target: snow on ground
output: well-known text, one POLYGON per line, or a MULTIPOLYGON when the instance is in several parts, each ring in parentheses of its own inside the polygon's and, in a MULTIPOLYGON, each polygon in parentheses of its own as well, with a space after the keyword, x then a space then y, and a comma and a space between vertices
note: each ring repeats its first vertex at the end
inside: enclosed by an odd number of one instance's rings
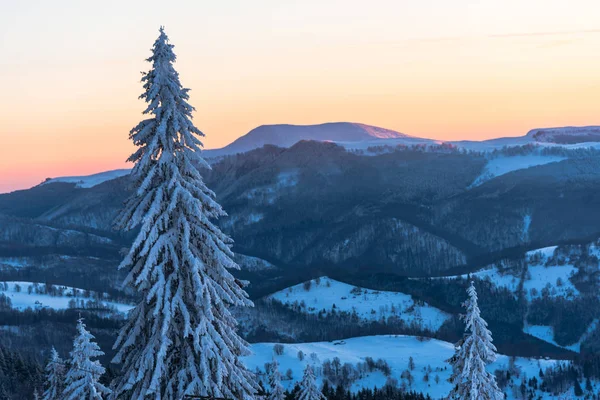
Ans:
POLYGON ((243 270, 254 271, 258 271, 272 269, 276 268, 274 265, 267 261, 260 258, 250 256, 239 253, 235 253, 235 257, 234 259, 243 270))
POLYGON ((568 346, 562 346, 558 344, 554 341, 554 332, 552 326, 532 325, 525 325, 523 331, 529 334, 542 340, 552 344, 558 347, 562 347, 576 352, 580 352, 581 348, 581 344, 591 332, 593 332, 600 321, 599 319, 595 319, 586 330, 586 331, 578 341, 568 346))
MULTIPOLYGON (((551 246, 530 251, 526 253, 528 268, 523 287, 529 300, 542 297, 542 290, 547 291, 547 295, 551 297, 558 297, 560 296, 568 298, 579 295, 579 292, 571 282, 569 278, 578 271, 572 264, 557 265, 557 264, 546 265, 548 261, 552 256, 557 246, 551 246)), ((518 290, 521 277, 519 271, 507 271, 501 272, 495 265, 488 268, 471 273, 470 276, 474 276, 480 279, 489 281, 493 283, 498 287, 504 287, 514 292, 518 290)), ((459 277, 466 279, 470 274, 464 274, 459 277)), ((447 278, 456 278, 457 276, 444 277, 447 278)))
POLYGON ((540 297, 542 289, 547 288, 551 297, 572 297, 578 295, 579 292, 570 281, 568 277, 577 272, 577 269, 571 265, 557 266, 544 266, 538 265, 536 266, 529 266, 528 271, 528 278, 524 284, 524 289, 526 290, 529 299, 540 297), (537 294, 531 294, 533 288, 537 294), (531 279, 528 279, 530 274, 531 279))
MULTIPOLYGON (((451 370, 446 361, 454 352, 453 344, 433 339, 424 339, 411 336, 394 335, 372 336, 352 338, 341 341, 288 344, 284 344, 283 355, 276 356, 281 373, 284 378, 288 369, 292 370, 292 380, 283 380, 282 384, 287 388, 291 388, 297 380, 301 379, 304 367, 308 364, 315 366, 318 384, 322 384, 323 379, 321 366, 324 361, 338 357, 342 364, 348 362, 355 366, 359 362, 364 362, 366 357, 386 360, 392 370, 390 376, 402 384, 401 373, 408 369, 409 357, 413 357, 415 368, 410 374, 415 378, 409 389, 427 393, 435 399, 442 398, 449 393, 451 386, 447 380, 450 376, 451 370), (428 383, 423 379, 428 368, 431 367, 428 383), (306 355, 302 361, 297 357, 300 350, 306 355), (436 383, 436 374, 440 382, 436 383)), ((273 343, 259 343, 251 345, 252 355, 245 357, 245 362, 248 368, 254 372, 257 368, 263 372, 265 363, 271 362, 274 356, 273 343)), ((553 365, 558 361, 516 358, 515 365, 528 377, 537 376, 540 368, 544 369, 553 365)), ((373 371, 352 383, 351 390, 356 391, 364 387, 382 387, 388 378, 379 371, 373 371)), ((491 372, 500 369, 508 369, 509 361, 507 356, 500 355, 497 361, 487 368, 491 372)))
POLYGON ((567 346, 561 346, 554 341, 554 332, 552 326, 532 325, 526 325, 523 329, 524 332, 531 335, 544 341, 552 344, 558 347, 562 347, 576 352, 580 352, 580 342, 567 346))
MULTIPOLYGON (((556 266, 530 265, 528 271, 523 287, 529 300, 542 297, 542 290, 548 290, 549 297, 572 297, 578 295, 579 292, 570 281, 568 277, 577 272, 577 269, 571 265, 556 266)), ((498 287, 505 287, 514 292, 518 290, 520 280, 520 276, 509 273, 510 272, 502 273, 495 267, 479 271, 469 274, 483 280, 487 280, 493 283, 498 287)), ((461 275, 465 279, 469 275, 461 275)))
POLYGON ((7 266, 15 268, 20 268, 24 267, 28 265, 28 259, 24 257, 0 257, 0 267, 3 266, 7 266))
POLYGON ((472 183, 471 187, 477 186, 496 177, 518 170, 565 160, 567 157, 555 156, 548 156, 533 154, 528 155, 506 156, 495 157, 489 160, 480 176, 472 183))
POLYGON ((257 222, 261 221, 264 217, 265 216, 261 213, 250 213, 247 217, 246 222, 247 220, 247 224, 257 223, 257 222))
POLYGON ((528 214, 524 216, 523 221, 523 228, 522 232, 521 239, 524 243, 529 241, 529 232, 531 224, 532 218, 530 214, 528 214))
MULTIPOLYGON (((85 290, 59 285, 55 285, 56 288, 64 288, 64 296, 53 296, 49 294, 37 293, 33 287, 36 283, 34 282, 12 281, 14 282, 0 282, 0 293, 10 298, 13 308, 21 310, 28 308, 40 308, 65 309, 69 308, 69 302, 74 299, 79 302, 83 301, 84 303, 95 298, 93 294, 91 298, 87 298, 83 296, 85 290), (33 291, 29 294, 30 285, 33 291)), ((131 305, 102 300, 102 304, 107 306, 116 308, 119 312, 126 312, 133 308, 131 305)), ((37 283, 41 289, 44 287, 45 283, 37 283)))
POLYGON ((572 264, 556 265, 546 265, 558 246, 552 246, 530 251, 526 253, 527 260, 529 265, 527 279, 524 284, 524 288, 527 292, 529 299, 541 296, 542 289, 547 288, 550 296, 556 296, 571 297, 579 295, 579 291, 574 287, 569 278, 578 271, 572 264), (538 295, 533 295, 531 291, 534 287, 538 295))
POLYGON ((549 258, 553 256, 555 251, 558 247, 559 246, 549 246, 547 247, 546 247, 529 251, 526 254, 526 255, 530 261, 532 257, 534 257, 539 256, 543 261, 547 261, 549 258))
MULTIPOLYGON (((336 141, 333 142, 349 150, 360 150, 365 151, 371 148, 386 146, 393 148, 397 146, 417 146, 438 145, 444 143, 440 141, 430 139, 406 137, 401 138, 379 139, 362 141, 358 142, 336 141)), ((365 155, 370 155, 369 153, 365 153, 365 155)), ((378 154, 376 153, 372 155, 378 154)))
POLYGON ((305 311, 311 313, 317 313, 323 310, 330 312, 334 306, 337 311, 351 312, 356 311, 359 317, 368 320, 377 320, 384 317, 396 316, 407 323, 416 322, 433 331, 437 331, 444 322, 449 319, 450 315, 425 303, 415 303, 409 295, 398 292, 379 291, 363 288, 359 288, 325 277, 310 281, 310 289, 308 283, 299 284, 285 289, 268 296, 288 305, 299 304, 303 302, 306 306, 305 311))
MULTIPOLYGON (((476 277, 482 280, 487 280, 493 283, 498 287, 504 287, 512 291, 516 291, 519 285, 520 277, 512 274, 508 272, 502 273, 494 266, 490 268, 481 270, 470 274, 471 277, 476 277)), ((469 274, 464 274, 459 276, 447 277, 448 278, 455 278, 460 277, 464 279, 468 278, 469 274)))
POLYGON ((60 182, 69 183, 75 183, 77 188, 90 188, 100 184, 104 182, 108 181, 124 176, 129 175, 131 171, 130 169, 120 169, 116 170, 108 171, 86 176, 79 176, 63 177, 53 178, 46 181, 41 184, 44 185, 50 183, 60 182))
POLYGON ((297 170, 292 170, 288 171, 286 171, 279 173, 277 177, 277 186, 280 187, 289 187, 296 186, 298 182, 299 178, 299 171, 297 170))
MULTIPOLYGON (((415 377, 412 389, 419 391, 427 391, 437 398, 443 396, 448 393, 451 387, 447 380, 450 376, 450 368, 443 362, 455 352, 452 344, 432 339, 423 342, 412 336, 371 336, 347 339, 343 341, 307 343, 284 344, 284 353, 280 356, 276 356, 279 363, 280 372, 284 377, 288 369, 292 370, 292 381, 285 380, 281 383, 287 388, 291 388, 297 380, 301 379, 304 367, 308 364, 314 365, 317 375, 318 385, 322 385, 323 378, 321 368, 322 363, 327 360, 331 361, 336 357, 340 358, 341 364, 350 363, 354 366, 360 362, 364 362, 366 357, 372 357, 375 361, 380 358, 385 359, 391 368, 391 377, 400 380, 400 374, 408 368, 409 357, 412 356, 415 363, 415 369, 410 373, 415 377), (423 381, 424 368, 432 367, 429 384, 423 381), (300 361, 298 357, 299 350, 305 354, 304 360, 300 361), (435 375, 439 375, 439 383, 435 383, 435 375)), ((251 345, 251 349, 254 354, 245 358, 246 365, 253 372, 257 367, 264 371, 264 364, 272 361, 274 353, 273 349, 274 343, 259 343, 251 345)), ((387 378, 381 371, 374 371, 351 384, 353 392, 364 387, 382 387, 386 382, 387 378)))

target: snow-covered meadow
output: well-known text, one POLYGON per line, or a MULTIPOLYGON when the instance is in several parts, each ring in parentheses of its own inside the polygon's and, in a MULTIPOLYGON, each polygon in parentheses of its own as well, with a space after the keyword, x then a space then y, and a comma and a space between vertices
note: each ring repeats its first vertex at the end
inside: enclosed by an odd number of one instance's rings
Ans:
POLYGON ((487 181, 499 176, 515 171, 541 165, 562 161, 566 159, 566 157, 547 155, 530 154, 528 155, 502 156, 491 158, 487 163, 483 171, 479 177, 475 179, 471 186, 474 187, 482 184, 487 181))
POLYGON ((11 282, 0 282, 0 293, 6 296, 10 299, 12 307, 16 309, 23 310, 29 308, 35 309, 44 308, 59 310, 71 308, 74 300, 76 308, 84 305, 90 300, 100 299, 100 303, 105 307, 115 309, 121 313, 125 313, 130 310, 133 306, 108 300, 105 294, 98 296, 93 292, 90 293, 90 297, 84 297, 86 290, 65 286, 53 286, 57 294, 53 295, 47 293, 44 283, 16 281, 11 282))
POLYGON ((325 277, 321 277, 310 281, 287 288, 267 297, 280 301, 283 304, 300 306, 304 312, 316 314, 322 311, 329 312, 335 311, 354 312, 361 318, 365 320, 377 320, 394 316, 409 324, 415 323, 436 332, 444 322, 449 319, 450 315, 423 302, 415 302, 410 295, 399 292, 378 291, 354 286, 325 277))
MULTIPOLYGON (((252 355, 245 357, 245 364, 253 371, 258 369, 264 373, 264 366, 275 357, 279 363, 279 369, 284 379, 281 384, 290 389, 302 376, 302 371, 307 364, 311 364, 316 372, 318 383, 322 384, 323 379, 321 366, 324 361, 339 358, 341 364, 348 363, 355 365, 369 357, 375 360, 384 359, 390 367, 390 377, 396 379, 400 385, 405 384, 409 389, 427 393, 435 399, 442 398, 449 393, 451 386, 447 380, 450 376, 451 370, 446 360, 454 354, 454 345, 443 341, 400 335, 387 335, 351 338, 342 341, 283 344, 283 355, 276 355, 274 351, 275 343, 259 343, 251 345, 252 355), (401 378, 401 374, 409 368, 409 357, 413 358, 414 368, 410 373, 413 379, 411 385, 406 378, 401 378), (287 369, 291 370, 292 379, 285 379, 287 369), (298 355, 300 351, 305 355, 301 361, 298 355)), ((538 375, 538 371, 552 366, 561 361, 537 359, 517 358, 514 361, 514 368, 520 371, 521 378, 514 378, 519 383, 523 376, 530 378, 538 375)), ((350 390, 357 391, 364 387, 382 387, 389 378, 380 371, 372 371, 363 375, 352 383, 350 390)), ((509 356, 499 355, 497 361, 487 368, 491 372, 498 370, 509 370, 509 356)), ((553 397, 542 397, 549 400, 553 397)), ((509 398, 513 398, 509 392, 509 398)))
POLYGON ((443 277, 439 279, 447 279, 475 277, 491 282, 498 287, 504 287, 518 295, 518 291, 522 280, 522 287, 529 301, 538 298, 545 294, 550 297, 564 297, 568 298, 579 295, 579 291, 569 279, 578 271, 572 264, 568 263, 561 264, 549 262, 558 246, 551 246, 530 251, 526 253, 527 271, 524 275, 519 271, 508 269, 504 270, 496 265, 492 265, 478 271, 467 274, 443 277))

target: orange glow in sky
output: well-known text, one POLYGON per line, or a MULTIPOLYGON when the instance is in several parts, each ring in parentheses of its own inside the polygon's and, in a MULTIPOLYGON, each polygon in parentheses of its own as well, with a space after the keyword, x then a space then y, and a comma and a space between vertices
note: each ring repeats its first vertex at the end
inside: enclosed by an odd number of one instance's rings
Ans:
POLYGON ((335 121, 359 122, 384 127, 417 136, 441 139, 483 139, 501 136, 519 136, 536 127, 575 125, 600 125, 600 4, 597 0, 508 0, 336 1, 332 0, 180 1, 175 2, 141 1, 38 1, 0 1, 0 193, 33 186, 47 177, 88 174, 127 166, 124 161, 133 150, 127 132, 142 118, 140 71, 148 69, 147 57, 160 25, 164 25, 178 56, 177 66, 183 85, 192 89, 190 102, 196 107, 195 122, 205 134, 205 148, 220 148, 259 125, 277 123, 308 124, 335 121))

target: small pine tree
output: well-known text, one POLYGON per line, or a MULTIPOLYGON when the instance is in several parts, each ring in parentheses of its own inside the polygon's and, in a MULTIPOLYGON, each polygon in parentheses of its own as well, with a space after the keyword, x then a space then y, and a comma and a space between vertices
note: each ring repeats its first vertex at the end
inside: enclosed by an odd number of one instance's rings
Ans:
POLYGON ((473 400, 504 400, 504 395, 498 387, 494 376, 486 370, 486 366, 496 360, 496 349, 492 342, 491 332, 487 328, 487 324, 480 314, 477 295, 473 281, 467 290, 469 298, 463 305, 468 312, 463 318, 466 323, 467 336, 457 344, 455 356, 449 360, 452 365, 453 371, 450 381, 454 387, 450 393, 448 399, 473 400))
POLYGON ((285 400, 285 392, 283 387, 281 384, 281 375, 279 371, 279 364, 276 358, 274 356, 273 360, 270 366, 269 373, 269 383, 270 391, 267 396, 267 400, 285 400))
POLYGON ((413 371, 415 368, 415 364, 414 360, 412 356, 411 357, 410 355, 409 360, 408 366, 409 370, 413 371))
POLYGON ((111 391, 99 382, 99 378, 104 374, 105 370, 98 360, 93 361, 90 359, 104 355, 97 344, 93 341, 94 337, 91 333, 87 331, 83 319, 79 318, 77 328, 78 334, 74 341, 74 346, 71 355, 70 367, 66 376, 66 386, 62 398, 65 400, 75 400, 79 399, 94 400, 101 400, 103 395, 108 395, 111 391))
POLYGON ((300 389, 296 397, 297 400, 326 400, 322 393, 317 386, 314 374, 311 366, 307 365, 304 371, 303 379, 300 384, 300 389))
POLYGON ((65 372, 65 366, 63 361, 54 347, 52 347, 50 357, 45 369, 46 373, 46 389, 43 394, 43 400, 59 400, 64 390, 65 372))

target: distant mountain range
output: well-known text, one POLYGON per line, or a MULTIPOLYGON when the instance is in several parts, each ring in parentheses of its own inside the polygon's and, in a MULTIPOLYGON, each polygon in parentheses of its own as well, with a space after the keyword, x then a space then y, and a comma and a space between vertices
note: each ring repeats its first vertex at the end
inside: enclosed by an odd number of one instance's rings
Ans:
POLYGON ((289 147, 301 140, 308 140, 342 142, 360 142, 381 139, 388 139, 409 138, 410 136, 391 130, 363 124, 346 122, 337 122, 314 125, 291 125, 287 124, 277 125, 264 125, 257 127, 228 145, 220 149, 204 151, 207 155, 214 156, 241 153, 261 147, 267 144, 283 147, 289 147))
MULTIPOLYGON (((228 214, 216 222, 234 241, 233 249, 243 270, 234 272, 239 279, 250 281, 248 291, 254 300, 323 275, 355 287, 401 292, 453 316, 462 310, 457 299, 465 293, 460 283, 426 278, 472 274, 489 265, 519 291, 490 287, 485 310, 499 348, 523 356, 568 356, 569 351, 525 334, 554 326, 555 340, 563 346, 582 342, 581 337, 598 313, 598 304, 580 296, 564 302, 552 300, 553 292, 573 287, 584 296, 598 293, 598 260, 587 256, 567 263, 560 252, 556 268, 533 268, 529 279, 523 263, 525 252, 556 245, 585 249, 600 236, 600 149, 593 142, 596 128, 539 129, 519 138, 504 138, 478 142, 453 142, 451 146, 433 140, 416 138, 378 128, 354 124, 330 124, 314 127, 261 127, 245 137, 247 148, 261 146, 238 154, 212 157, 212 170, 203 171, 204 180, 228 214), (547 281, 565 280, 548 288, 537 284, 538 295, 531 301, 532 313, 521 307, 519 279, 531 282, 537 272, 549 275, 547 281), (543 311, 554 307, 563 320, 545 320, 543 311), (573 277, 557 267, 572 263, 573 277), (522 322, 531 315, 532 330, 522 322)), ((33 188, 0 195, 0 281, 48 282, 126 297, 119 285, 123 278, 117 270, 124 249, 130 246, 135 232, 116 231, 112 223, 132 189, 126 169, 87 176, 55 178, 33 188)), ((370 330, 340 330, 336 321, 318 329, 293 316, 284 320, 277 315, 282 327, 292 324, 303 332, 296 340, 309 341, 373 334, 370 330), (329 336, 315 337, 313 332, 327 332, 329 336)), ((262 341, 277 330, 264 321, 271 309, 256 316, 268 329, 257 326, 252 335, 262 341)), ((451 320, 440 328, 439 335, 454 335, 451 320)))
POLYGON ((543 145, 573 145, 592 142, 600 142, 600 127, 596 126, 580 127, 566 127, 533 129, 524 136, 516 137, 508 137, 478 141, 443 141, 412 136, 388 129, 358 123, 342 122, 314 125, 263 125, 254 129, 223 148, 204 150, 204 157, 211 158, 241 153, 259 148, 267 144, 287 148, 302 140, 328 141, 337 143, 348 149, 365 149, 371 146, 422 145, 448 143, 458 147, 480 151, 489 151, 506 146, 518 146, 530 143, 537 143, 543 145))
MULTIPOLYGON (((600 147, 600 126, 548 128, 533 129, 524 136, 499 138, 480 141, 451 141, 447 142, 411 136, 395 131, 365 124, 345 122, 335 122, 315 125, 293 125, 287 124, 259 126, 223 148, 203 150, 202 155, 210 161, 215 162, 224 156, 243 153, 260 148, 266 145, 288 148, 303 140, 326 142, 333 142, 347 149, 354 150, 366 150, 383 146, 395 147, 417 145, 421 146, 447 144, 468 150, 483 152, 488 152, 504 148, 532 144, 543 146, 559 146, 568 148, 587 147, 600 147)), ((122 169, 85 176, 73 176, 52 178, 43 183, 57 182, 74 183, 81 188, 88 188, 128 174, 129 170, 122 169)))

